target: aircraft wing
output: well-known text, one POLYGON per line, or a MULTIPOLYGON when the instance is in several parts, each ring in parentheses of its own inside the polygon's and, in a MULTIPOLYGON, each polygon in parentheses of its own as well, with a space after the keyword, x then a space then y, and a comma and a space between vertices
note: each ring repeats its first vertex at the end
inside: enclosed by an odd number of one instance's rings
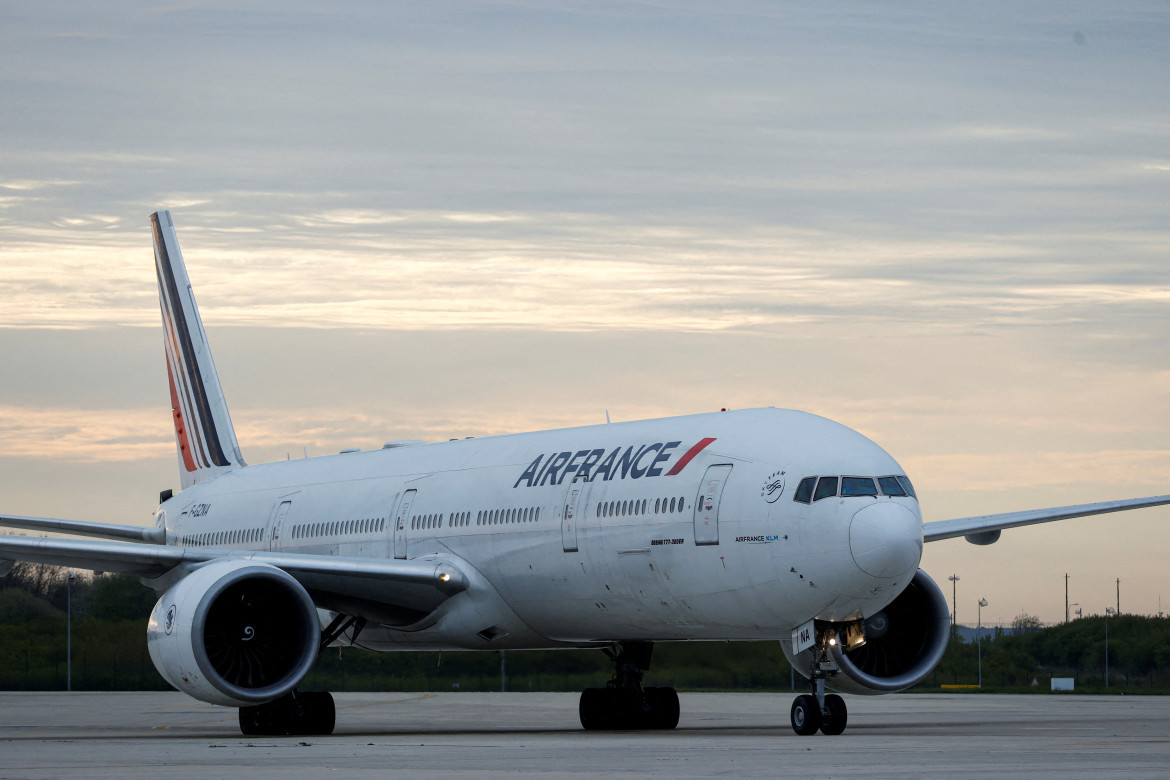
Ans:
POLYGON ((299 581, 309 592, 317 606, 364 617, 389 625, 408 625, 420 620, 453 595, 468 589, 469 580, 452 562, 437 558, 408 560, 359 558, 186 547, 150 544, 0 536, 0 564, 15 560, 126 574, 153 580, 175 574, 181 575, 202 564, 217 560, 235 560, 245 563, 263 563, 282 569, 299 581))
POLYGON ((46 532, 63 533, 124 541, 143 542, 154 544, 163 544, 165 539, 165 531, 159 528, 130 525, 125 525, 47 518, 0 515, 0 526, 46 532))
POLYGON ((1170 504, 1170 495, 1158 496, 1007 513, 928 522, 923 524, 923 540, 928 542, 964 536, 971 542, 977 544, 989 544, 997 540, 1001 530, 1022 526, 1094 515, 1170 504))

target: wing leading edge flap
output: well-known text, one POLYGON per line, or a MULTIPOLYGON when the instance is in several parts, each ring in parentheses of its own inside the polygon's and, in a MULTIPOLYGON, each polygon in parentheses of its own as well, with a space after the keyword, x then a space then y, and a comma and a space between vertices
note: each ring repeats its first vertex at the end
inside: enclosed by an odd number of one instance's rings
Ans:
POLYGON ((0 561, 15 560, 126 574, 156 581, 162 587, 167 587, 191 569, 211 561, 228 559, 273 565, 289 573, 310 592, 318 606, 345 611, 391 625, 409 625, 432 612, 450 597, 468 589, 471 584, 463 572, 450 562, 439 559, 392 560, 227 550, 127 543, 0 536, 0 561))
POLYGON ((998 531, 1017 527, 1067 519, 1165 505, 1170 504, 1170 495, 1158 496, 1060 507, 929 522, 923 524, 923 541, 928 542, 964 536, 974 543, 985 543, 996 540, 998 531))

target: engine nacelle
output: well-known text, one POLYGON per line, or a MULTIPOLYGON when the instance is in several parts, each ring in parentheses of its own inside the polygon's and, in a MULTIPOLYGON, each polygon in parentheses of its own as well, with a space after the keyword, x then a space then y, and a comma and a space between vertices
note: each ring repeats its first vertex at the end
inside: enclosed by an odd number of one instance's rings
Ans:
POLYGON ((276 699, 292 690, 308 672, 316 660, 320 638, 320 625, 314 603, 305 589, 291 575, 272 565, 238 560, 222 560, 196 569, 165 592, 152 611, 148 627, 148 647, 153 663, 163 677, 178 690, 204 702, 232 706, 252 705, 276 699))
MULTIPOLYGON (((833 644, 829 651, 841 672, 826 682, 830 687, 852 694, 880 694, 900 691, 919 683, 937 666, 945 651, 950 636, 950 614, 943 592, 928 575, 920 569, 905 590, 883 610, 864 621, 865 643, 849 649, 844 641, 833 644)), ((808 676, 815 657, 815 647, 793 657, 790 644, 786 642, 782 646, 798 673, 808 676)))

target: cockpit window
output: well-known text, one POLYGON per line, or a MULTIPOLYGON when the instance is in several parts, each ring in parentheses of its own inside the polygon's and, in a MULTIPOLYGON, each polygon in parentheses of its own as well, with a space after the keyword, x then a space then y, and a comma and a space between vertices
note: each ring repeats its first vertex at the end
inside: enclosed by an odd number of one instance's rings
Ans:
POLYGON ((817 485, 813 500, 818 501, 825 498, 836 496, 837 492, 838 481, 838 477, 821 477, 817 485))
POLYGON ((839 495, 843 497, 859 497, 883 495, 889 497, 917 497, 908 478, 902 475, 892 476, 872 477, 837 476, 806 477, 801 480, 794 494, 794 501, 809 504, 822 499, 837 496, 840 487, 839 495))
POLYGON ((841 487, 841 495, 844 497, 867 496, 876 496, 878 491, 873 479, 868 477, 854 477, 846 476, 842 478, 841 487))
POLYGON ((811 503, 814 486, 816 482, 816 477, 805 477, 799 484, 794 496, 794 500, 800 502, 808 504, 811 503))
POLYGON ((917 498, 916 493, 909 479, 905 476, 898 476, 897 479, 900 485, 905 489, 909 496, 917 498))

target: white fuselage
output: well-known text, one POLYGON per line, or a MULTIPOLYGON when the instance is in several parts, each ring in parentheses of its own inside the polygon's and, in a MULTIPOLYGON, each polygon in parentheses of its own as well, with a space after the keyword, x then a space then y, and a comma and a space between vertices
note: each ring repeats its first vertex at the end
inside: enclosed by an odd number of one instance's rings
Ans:
POLYGON ((778 639, 812 618, 841 621, 871 616, 895 598, 913 578, 923 547, 918 501, 907 496, 837 496, 807 503, 792 500, 801 478, 826 475, 876 477, 905 474, 891 455, 857 432, 815 415, 777 409, 759 409, 400 447, 242 468, 189 488, 163 505, 169 544, 341 556, 446 560, 470 578, 474 587, 452 598, 424 621, 366 627, 357 643, 378 649, 523 648, 597 645, 629 640, 778 639))

